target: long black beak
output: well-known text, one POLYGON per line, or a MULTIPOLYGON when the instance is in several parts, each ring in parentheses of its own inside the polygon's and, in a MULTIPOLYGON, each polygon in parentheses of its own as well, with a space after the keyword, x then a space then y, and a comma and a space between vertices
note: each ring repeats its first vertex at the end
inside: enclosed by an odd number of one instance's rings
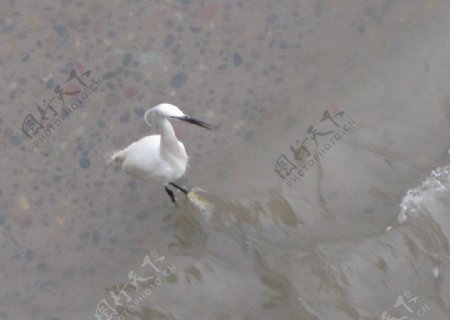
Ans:
POLYGON ((209 130, 217 130, 218 128, 218 126, 209 124, 197 119, 193 118, 189 116, 185 115, 186 116, 176 117, 172 117, 174 118, 199 126, 205 128, 209 130))

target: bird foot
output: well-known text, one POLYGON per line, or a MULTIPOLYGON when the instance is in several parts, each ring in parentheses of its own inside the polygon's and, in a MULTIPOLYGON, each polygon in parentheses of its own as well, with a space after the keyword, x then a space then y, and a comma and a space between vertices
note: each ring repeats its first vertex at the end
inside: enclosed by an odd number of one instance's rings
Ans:
MULTIPOLYGON (((176 198, 173 191, 166 185, 164 187, 172 202, 178 207, 177 199, 176 198)), ((176 183, 170 182, 169 184, 185 194, 187 197, 190 191, 185 187, 177 185, 176 183)))
POLYGON ((175 196, 172 190, 170 189, 166 186, 165 185, 165 190, 169 196, 172 202, 178 207, 177 201, 175 196))
POLYGON ((176 188, 180 191, 184 193, 186 195, 190 192, 186 187, 180 186, 172 182, 169 183, 169 184, 176 188))

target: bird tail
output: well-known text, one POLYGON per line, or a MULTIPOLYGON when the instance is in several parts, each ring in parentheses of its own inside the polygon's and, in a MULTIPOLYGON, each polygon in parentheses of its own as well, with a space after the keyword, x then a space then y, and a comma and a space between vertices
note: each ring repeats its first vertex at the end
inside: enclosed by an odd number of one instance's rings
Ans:
POLYGON ((108 165, 112 163, 115 163, 122 164, 126 157, 126 151, 127 151, 126 149, 124 150, 117 151, 111 154, 107 162, 108 165))

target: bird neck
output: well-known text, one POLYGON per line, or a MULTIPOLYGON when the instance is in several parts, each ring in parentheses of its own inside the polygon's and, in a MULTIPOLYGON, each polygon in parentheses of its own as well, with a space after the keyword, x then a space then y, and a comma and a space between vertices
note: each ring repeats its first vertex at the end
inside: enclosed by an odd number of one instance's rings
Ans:
POLYGON ((174 130, 169 120, 165 118, 162 118, 158 119, 158 126, 161 133, 161 149, 164 151, 177 152, 179 149, 179 143, 174 130))

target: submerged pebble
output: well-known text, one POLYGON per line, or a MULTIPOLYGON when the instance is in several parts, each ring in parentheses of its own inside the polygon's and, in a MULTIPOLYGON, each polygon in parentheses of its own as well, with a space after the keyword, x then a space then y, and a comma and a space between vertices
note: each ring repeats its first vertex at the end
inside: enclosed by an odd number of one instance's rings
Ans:
POLYGON ((81 159, 80 157, 79 163, 81 168, 85 169, 89 168, 91 163, 90 159, 86 157, 82 157, 81 159))
POLYGON ((176 88, 180 88, 181 87, 187 82, 188 78, 188 77, 187 73, 183 72, 178 72, 180 73, 176 73, 172 78, 171 83, 172 87, 176 88))

